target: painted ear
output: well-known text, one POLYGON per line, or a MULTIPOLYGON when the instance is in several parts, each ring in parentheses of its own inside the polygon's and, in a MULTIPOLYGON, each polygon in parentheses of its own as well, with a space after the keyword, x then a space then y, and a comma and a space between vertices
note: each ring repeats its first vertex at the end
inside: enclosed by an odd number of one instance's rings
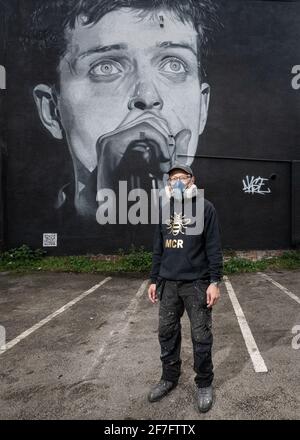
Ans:
POLYGON ((53 90, 48 86, 44 84, 40 84, 35 87, 33 91, 33 95, 38 111, 40 119, 45 128, 51 133, 54 138, 59 139, 63 139, 63 132, 57 107, 55 103, 57 98, 53 94, 53 90))
POLYGON ((202 83, 201 86, 201 95, 200 112, 199 135, 201 135, 205 127, 207 121, 208 111, 210 96, 210 86, 206 83, 202 83))

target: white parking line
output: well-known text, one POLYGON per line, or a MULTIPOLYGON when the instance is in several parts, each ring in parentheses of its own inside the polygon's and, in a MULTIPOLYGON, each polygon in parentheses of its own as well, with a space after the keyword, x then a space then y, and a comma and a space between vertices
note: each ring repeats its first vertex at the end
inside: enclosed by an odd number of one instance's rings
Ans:
POLYGON ((264 273, 258 272, 261 276, 269 281, 274 285, 277 287, 298 303, 300 304, 300 298, 285 287, 283 286, 279 283, 274 280, 268 275, 264 273))
POLYGON ((250 328, 246 320, 245 316, 237 298, 231 283, 226 275, 224 276, 224 282, 234 309, 245 343, 253 364, 255 372, 259 373, 262 372, 267 372, 268 370, 264 361, 260 353, 250 328))
MULTIPOLYGON (((126 333, 127 329, 128 329, 130 320, 135 313, 138 305, 139 299, 142 297, 149 282, 149 279, 143 281, 135 295, 130 302, 126 310, 122 312, 122 316, 121 320, 117 326, 109 334, 106 340, 104 341, 96 355, 94 360, 90 367, 83 377, 83 380, 86 380, 97 366, 99 364, 100 360, 108 346, 111 342, 114 337, 126 333)), ((106 360, 111 357, 112 356, 107 356, 106 360)))
POLYGON ((107 277, 98 284, 89 289, 81 294, 73 300, 66 304, 56 311, 49 315, 38 323, 22 333, 18 336, 0 348, 0 355, 4 353, 10 349, 28 336, 34 332, 65 311, 87 296, 92 293, 101 286, 108 281, 112 279, 112 277, 107 277))

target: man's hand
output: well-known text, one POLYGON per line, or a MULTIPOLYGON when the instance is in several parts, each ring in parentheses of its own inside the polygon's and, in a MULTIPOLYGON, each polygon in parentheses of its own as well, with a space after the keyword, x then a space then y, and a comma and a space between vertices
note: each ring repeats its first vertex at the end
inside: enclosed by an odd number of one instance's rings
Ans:
POLYGON ((207 297, 207 307, 211 307, 216 304, 216 303, 220 297, 220 291, 219 287, 214 284, 210 284, 206 291, 207 297))
POLYGON ((150 284, 149 288, 148 289, 148 296, 151 302, 154 304, 158 301, 158 298, 156 292, 156 284, 150 284))

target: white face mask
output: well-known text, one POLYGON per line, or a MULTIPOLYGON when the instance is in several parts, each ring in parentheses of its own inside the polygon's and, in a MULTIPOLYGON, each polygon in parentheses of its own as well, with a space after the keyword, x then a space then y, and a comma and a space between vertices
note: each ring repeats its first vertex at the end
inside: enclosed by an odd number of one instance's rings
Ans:
POLYGON ((183 181, 179 179, 180 180, 176 180, 176 181, 172 186, 172 188, 173 192, 178 192, 178 191, 182 193, 186 190, 187 186, 183 181))
POLYGON ((169 198, 173 196, 176 200, 177 199, 181 200, 183 196, 185 198, 190 198, 194 197, 197 193, 197 186, 194 184, 188 187, 187 186, 183 184, 184 185, 184 189, 183 190, 181 184, 180 187, 174 188, 175 184, 170 188, 170 186, 169 185, 165 186, 165 191, 168 197, 169 198))

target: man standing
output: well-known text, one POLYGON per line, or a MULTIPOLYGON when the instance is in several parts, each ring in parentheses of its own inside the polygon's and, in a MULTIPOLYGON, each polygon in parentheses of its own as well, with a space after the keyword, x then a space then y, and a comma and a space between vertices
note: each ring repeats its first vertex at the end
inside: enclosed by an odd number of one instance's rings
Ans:
MULTIPOLYGON (((212 329, 212 306, 216 304, 220 296, 219 284, 222 280, 223 260, 217 214, 213 204, 204 198, 203 211, 203 230, 197 235, 188 234, 188 230, 191 220, 182 212, 174 212, 164 224, 161 220, 157 226, 154 238, 152 268, 150 276, 151 282, 148 291, 150 302, 155 303, 159 300, 159 340, 161 349, 162 373, 160 381, 148 394, 149 401, 153 402, 162 398, 177 385, 179 379, 181 367, 180 351, 181 345, 181 327, 180 320, 186 308, 190 320, 194 359, 195 381, 197 388, 197 403, 200 412, 206 412, 211 408, 213 400, 213 392, 212 383, 213 379, 212 346, 213 340, 212 329)), ((165 191, 169 194, 171 211, 179 191, 182 195, 182 201, 190 199, 194 205, 197 199, 196 195, 198 191, 192 169, 184 164, 176 163, 168 170, 169 180, 165 191)))

